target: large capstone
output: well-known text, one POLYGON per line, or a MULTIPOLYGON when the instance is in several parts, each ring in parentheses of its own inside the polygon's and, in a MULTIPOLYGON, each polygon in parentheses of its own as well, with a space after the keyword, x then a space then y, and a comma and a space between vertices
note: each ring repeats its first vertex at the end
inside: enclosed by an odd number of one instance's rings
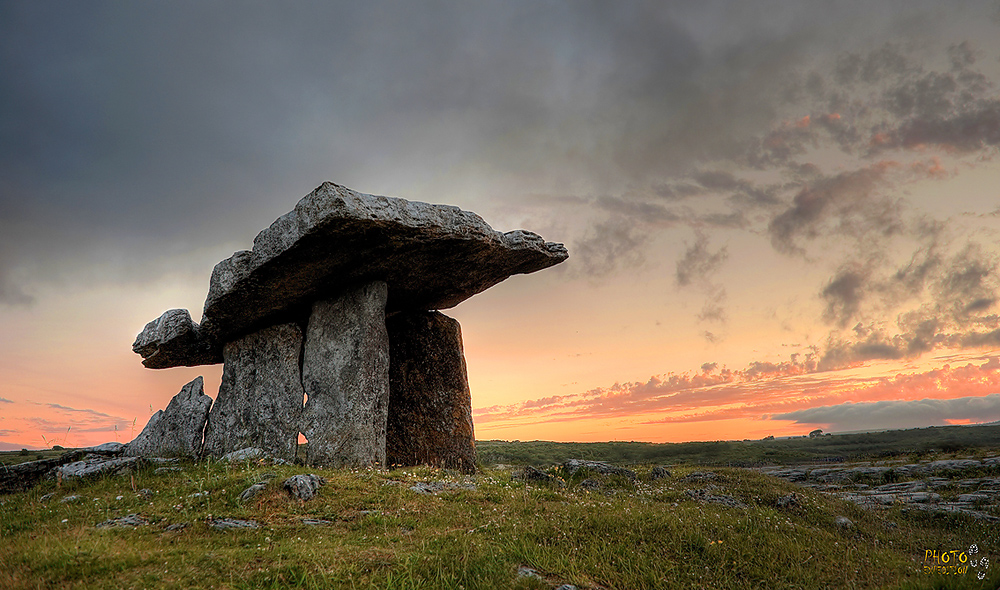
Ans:
POLYGON ((412 465, 425 464, 455 469, 470 473, 475 471, 475 450, 470 390, 459 322, 438 312, 398 313, 387 320, 390 348, 390 385, 389 416, 386 440, 386 454, 389 465, 412 465))
POLYGON ((214 267, 201 325, 183 324, 184 336, 156 330, 147 337, 145 329, 133 348, 150 368, 217 363, 223 344, 269 325, 291 321, 304 322, 315 302, 334 298, 353 286, 380 280, 388 285, 387 311, 420 311, 449 308, 515 274, 534 272, 562 262, 568 257, 565 247, 527 231, 496 232, 476 214, 453 207, 364 194, 327 182, 299 201, 294 210, 279 218, 255 238, 252 250, 238 252, 214 267))
POLYGON ((281 324, 264 329, 228 343, 223 349, 224 367, 220 389, 205 430, 204 454, 218 458, 230 452, 250 447, 259 447, 272 457, 291 461, 295 459, 304 394, 300 379, 299 363, 303 340, 300 328, 294 324, 281 324))
POLYGON ((184 386, 178 394, 173 397, 165 409, 156 412, 139 435, 124 447, 122 455, 144 457, 196 457, 200 454, 204 428, 213 402, 211 398, 203 393, 203 378, 199 376, 184 386))
POLYGON ((306 459, 309 464, 367 466, 385 464, 385 444, 389 383, 388 379, 389 357, 385 317, 387 287, 384 282, 373 282, 351 290, 337 298, 315 303, 308 321, 302 366, 302 382, 307 398, 302 417, 302 431, 308 442, 306 459))

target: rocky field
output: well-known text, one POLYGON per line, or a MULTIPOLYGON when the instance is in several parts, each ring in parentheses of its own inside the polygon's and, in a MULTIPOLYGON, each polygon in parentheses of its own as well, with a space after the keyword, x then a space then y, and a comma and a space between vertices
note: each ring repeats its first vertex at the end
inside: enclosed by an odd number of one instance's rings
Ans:
POLYGON ((255 453, 202 463, 137 460, 124 463, 105 447, 104 453, 84 453, 62 467, 60 477, 44 478, 30 489, 0 496, 0 588, 562 588, 997 588, 1000 583, 1000 527, 997 523, 997 453, 935 459, 751 469, 684 465, 618 465, 573 459, 554 465, 490 465, 475 475, 425 468, 386 470, 319 470, 273 461, 255 453))

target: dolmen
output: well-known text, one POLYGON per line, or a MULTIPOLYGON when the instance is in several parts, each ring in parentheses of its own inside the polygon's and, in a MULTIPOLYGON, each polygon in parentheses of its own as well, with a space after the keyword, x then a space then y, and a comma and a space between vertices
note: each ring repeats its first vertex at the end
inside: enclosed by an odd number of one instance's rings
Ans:
POLYGON ((475 450, 470 394, 460 324, 441 312, 512 276, 545 269, 568 259, 566 248, 527 231, 496 232, 479 215, 454 207, 365 194, 326 181, 255 237, 252 250, 238 252, 214 267, 200 325, 183 309, 171 309, 147 324, 132 345, 146 367, 156 369, 224 363, 221 386, 214 402, 204 394, 201 377, 188 384, 124 451, 127 456, 178 455, 221 457, 236 450, 257 447, 276 460, 294 461, 300 432, 308 442, 305 463, 328 466, 403 466, 425 464, 474 472, 475 450))

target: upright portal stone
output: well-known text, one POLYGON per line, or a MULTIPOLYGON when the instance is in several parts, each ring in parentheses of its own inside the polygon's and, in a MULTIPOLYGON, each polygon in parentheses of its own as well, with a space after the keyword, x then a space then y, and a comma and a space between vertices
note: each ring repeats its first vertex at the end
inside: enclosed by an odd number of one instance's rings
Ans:
POLYGON ((390 386, 389 415, 386 439, 386 454, 389 465, 407 465, 427 464, 462 470, 468 473, 475 472, 475 451, 471 399, 459 322, 438 312, 398 313, 387 320, 390 346, 390 386))
POLYGON ((179 393, 172 398, 165 410, 161 410, 153 415, 141 433, 132 441, 124 446, 123 452, 124 456, 165 457, 183 456, 188 457, 197 457, 201 450, 203 433, 213 400, 203 392, 203 378, 199 376, 184 386, 179 393))
POLYGON ((389 356, 385 317, 387 286, 385 282, 377 281, 349 291, 335 299, 315 303, 309 318, 303 355, 302 380, 307 399, 303 412, 302 431, 308 442, 306 459, 309 464, 346 465, 384 465, 387 410, 389 389, 388 380, 389 356))
POLYGON ((229 343, 223 348, 224 368, 219 392, 205 431, 204 454, 219 457, 230 452, 249 447, 259 447, 271 456, 291 461, 295 459, 304 394, 300 381, 299 362, 303 339, 301 331, 296 324, 283 324, 266 328, 229 343))

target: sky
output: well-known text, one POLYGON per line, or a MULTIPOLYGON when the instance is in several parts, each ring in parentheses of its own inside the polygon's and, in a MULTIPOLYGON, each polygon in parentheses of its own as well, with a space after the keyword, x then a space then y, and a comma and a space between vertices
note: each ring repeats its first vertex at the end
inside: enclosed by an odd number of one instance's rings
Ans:
POLYGON ((130 345, 143 326, 169 308, 188 308, 199 321, 212 269, 325 180, 366 193, 458 206, 478 213, 497 230, 528 229, 567 246, 571 258, 555 268, 512 278, 446 312, 462 322, 477 439, 654 442, 734 439, 997 421, 1000 412, 1000 2, 711 0, 696 3, 639 1, 370 2, 92 1, 0 0, 0 450, 129 441, 190 379, 204 374, 208 395, 217 393, 221 366, 146 370, 130 345))

